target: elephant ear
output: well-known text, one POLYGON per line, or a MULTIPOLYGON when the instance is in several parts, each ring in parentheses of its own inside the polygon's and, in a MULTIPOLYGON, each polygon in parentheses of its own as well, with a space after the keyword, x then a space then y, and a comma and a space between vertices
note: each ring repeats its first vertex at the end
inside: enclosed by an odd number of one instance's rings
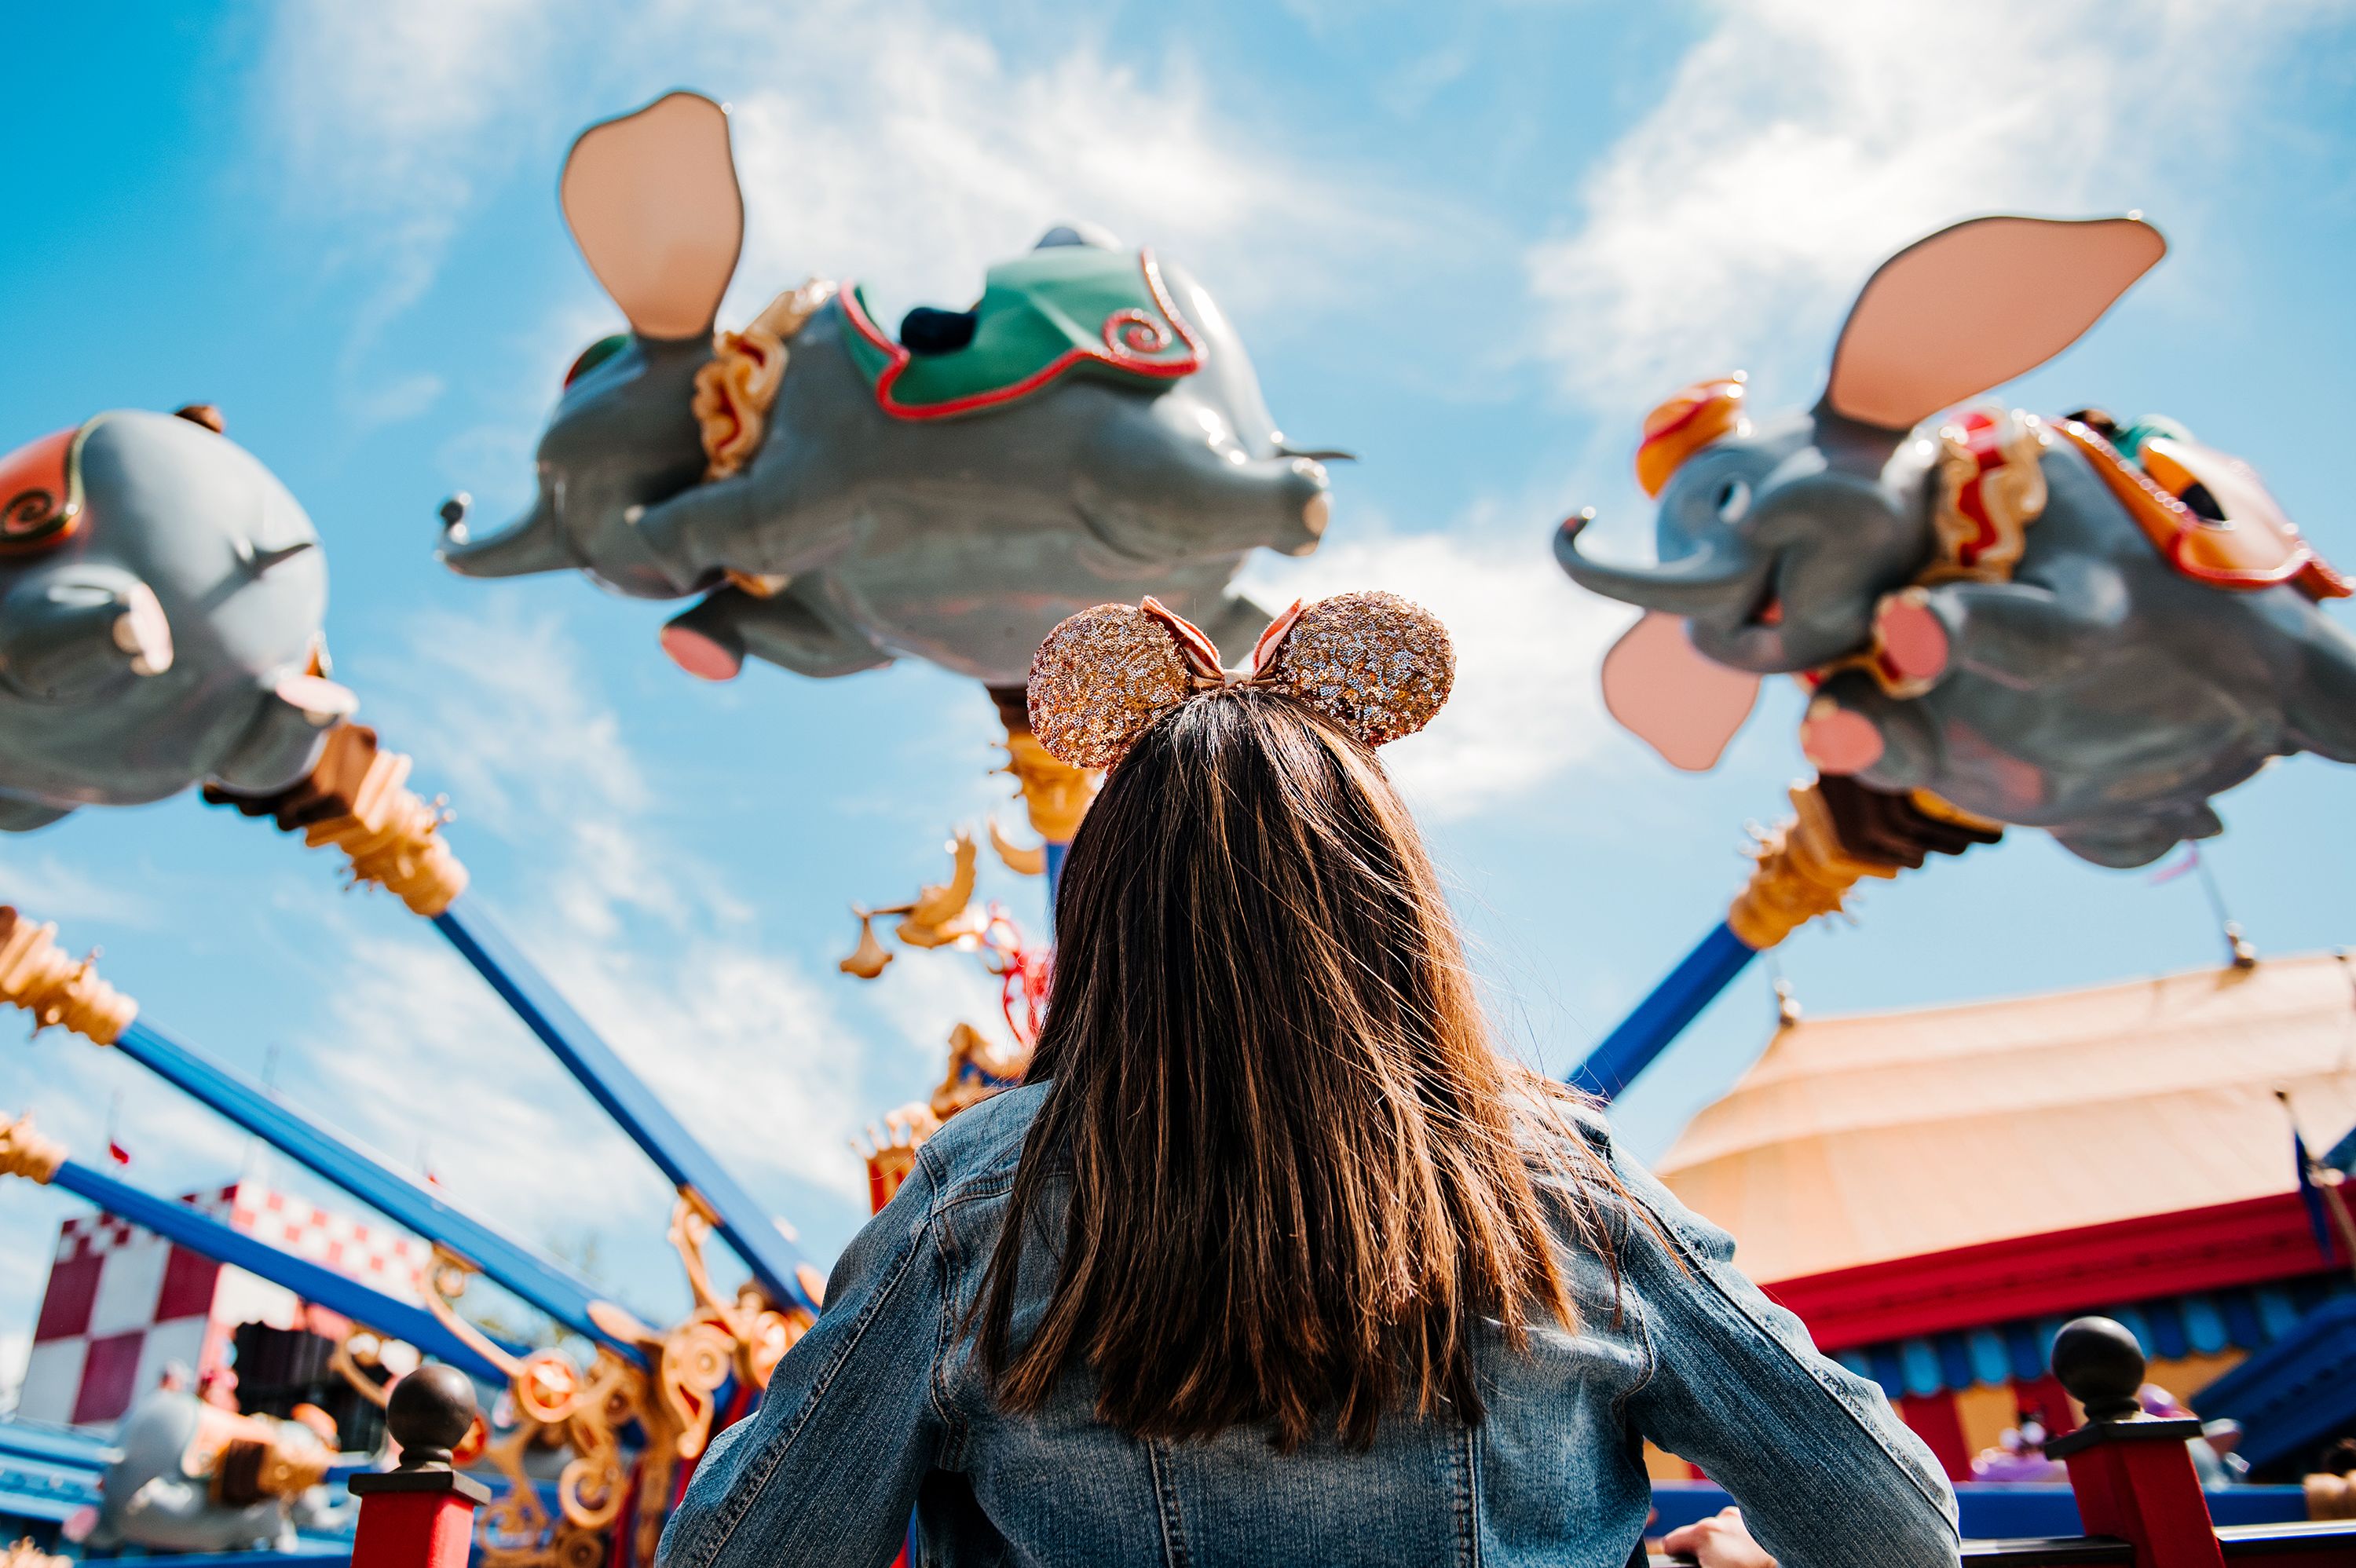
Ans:
POLYGON ((691 338, 710 330, 741 252, 745 217, 732 156, 727 112, 719 103, 699 94, 678 91, 631 114, 597 123, 580 134, 568 156, 561 182, 561 200, 567 222, 591 270, 641 336, 661 339, 691 338))
POLYGON ((1864 285, 1836 347, 1826 400, 1841 416, 1887 429, 1905 431, 1932 414, 2029 371, 2069 347, 2167 251, 2165 238, 2137 217, 2062 221, 2001 215, 1961 222, 1918 241, 1885 262, 1864 285))
POLYGON ((1759 677, 1718 664, 1693 647, 1686 618, 1653 610, 1637 621, 1604 656, 1601 679, 1607 709, 1622 725, 1645 741, 1676 768, 1702 773, 1713 767, 1752 709, 1760 685, 1759 677))

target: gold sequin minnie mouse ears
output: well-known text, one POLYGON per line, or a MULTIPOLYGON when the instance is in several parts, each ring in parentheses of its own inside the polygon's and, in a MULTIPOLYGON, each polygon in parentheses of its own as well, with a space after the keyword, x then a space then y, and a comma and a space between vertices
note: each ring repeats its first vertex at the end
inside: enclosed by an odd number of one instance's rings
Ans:
POLYGON ((1428 611, 1387 592, 1352 592, 1288 608, 1258 639, 1248 666, 1227 670, 1215 644, 1203 632, 1149 596, 1137 606, 1105 603, 1068 617, 1048 635, 1033 658, 1026 692, 1032 733, 1053 756, 1076 767, 1110 768, 1159 715, 1197 692, 1239 685, 1271 689, 1325 715, 1367 746, 1380 745, 1420 730, 1444 704, 1452 685, 1455 657, 1446 628, 1428 611))

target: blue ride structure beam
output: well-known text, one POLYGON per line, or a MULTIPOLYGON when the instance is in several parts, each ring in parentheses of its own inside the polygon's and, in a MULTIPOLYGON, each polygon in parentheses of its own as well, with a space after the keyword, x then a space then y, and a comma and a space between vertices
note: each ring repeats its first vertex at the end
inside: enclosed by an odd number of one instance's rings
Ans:
POLYGON ((449 1329, 427 1309, 397 1299, 339 1273, 267 1244, 184 1203, 157 1197, 70 1159, 63 1159, 48 1173, 45 1183, 84 1199, 111 1214, 220 1264, 241 1268, 383 1335, 402 1340, 490 1384, 504 1386, 508 1375, 498 1365, 449 1329))
POLYGON ((549 981, 492 923, 461 896, 431 921, 674 1185, 695 1194, 717 1221, 716 1227, 775 1302, 818 1314, 819 1305, 798 1276, 808 1263, 776 1226, 774 1217, 737 1182, 549 981))
POLYGON ((1954 856, 2001 838, 2002 825, 1968 816, 1933 797, 1880 791, 1848 779, 1831 776, 1797 784, 1788 794, 1795 815, 1762 837, 1751 876, 1726 915, 1571 1073, 1569 1083, 1608 1101, 1640 1076, 1751 960, 1813 919, 1841 912, 1849 891, 1864 880, 1892 880, 1903 869, 1920 869, 1931 856, 1954 856))
POLYGON ((377 1157, 288 1108, 271 1093, 140 1019, 134 1019, 112 1043, 123 1053, 311 1170, 423 1237, 440 1244, 559 1323, 643 1367, 647 1361, 637 1346, 598 1326, 590 1308, 602 1294, 579 1274, 506 1236, 377 1157))
POLYGON ((1632 1083, 1740 973, 1757 953, 1723 921, 1706 935, 1570 1073, 1569 1082, 1574 1086, 1608 1102, 1632 1083))

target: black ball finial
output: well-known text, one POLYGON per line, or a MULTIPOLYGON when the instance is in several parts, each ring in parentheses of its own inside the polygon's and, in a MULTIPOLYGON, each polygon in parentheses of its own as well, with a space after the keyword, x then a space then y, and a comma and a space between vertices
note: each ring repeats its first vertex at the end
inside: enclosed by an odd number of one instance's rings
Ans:
POLYGON ((2059 1331, 2051 1352, 2051 1369, 2059 1382, 2083 1405, 2089 1423, 2124 1421, 2142 1413, 2138 1394, 2145 1378, 2147 1360, 2134 1333, 2116 1320, 2092 1315, 2072 1320, 2059 1331))
POLYGON ((391 1389, 386 1408, 386 1427, 402 1450, 401 1471, 450 1468, 453 1449, 465 1439, 478 1412, 473 1382, 462 1371, 444 1363, 426 1363, 402 1379, 391 1389))

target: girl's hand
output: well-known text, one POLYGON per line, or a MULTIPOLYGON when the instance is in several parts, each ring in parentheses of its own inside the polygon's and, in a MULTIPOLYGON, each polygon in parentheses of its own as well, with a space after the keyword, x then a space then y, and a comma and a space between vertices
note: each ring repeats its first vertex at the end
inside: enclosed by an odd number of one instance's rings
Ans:
POLYGON ((1704 1568, 1776 1568, 1776 1561, 1755 1541, 1743 1523, 1739 1508, 1729 1506, 1717 1514, 1671 1531, 1662 1541, 1663 1550, 1670 1554, 1691 1557, 1704 1568))

